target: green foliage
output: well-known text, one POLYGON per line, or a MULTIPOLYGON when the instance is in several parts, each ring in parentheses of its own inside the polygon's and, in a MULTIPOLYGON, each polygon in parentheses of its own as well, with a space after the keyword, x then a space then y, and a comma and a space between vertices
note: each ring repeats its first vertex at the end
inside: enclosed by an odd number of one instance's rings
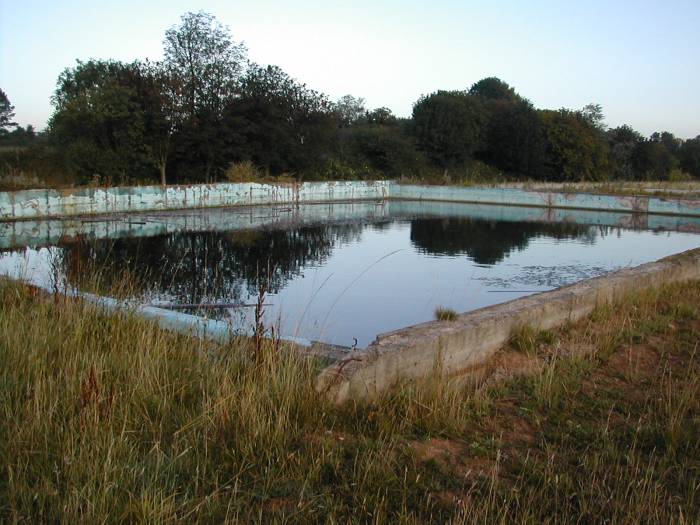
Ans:
POLYGON ((483 149, 477 154, 481 159, 504 171, 536 179, 543 176, 546 146, 544 127, 536 111, 528 101, 500 99, 487 103, 489 120, 483 149))
POLYGON ((230 182, 245 182, 256 181, 260 179, 262 175, 259 169, 250 161, 247 160, 238 162, 232 163, 225 173, 226 179, 230 182))
POLYGON ((632 162, 636 175, 644 179, 655 180, 666 180, 670 172, 677 166, 678 161, 667 148, 665 144, 659 140, 648 139, 638 143, 632 155, 632 162))
POLYGON ((365 102, 363 98, 353 96, 349 94, 340 98, 335 105, 335 110, 338 114, 341 124, 346 127, 354 124, 364 117, 366 113, 365 102))
POLYGON ((516 93, 514 89, 505 82, 496 77, 487 77, 473 84, 469 91, 469 95, 480 97, 492 101, 521 102, 521 97, 516 93))
POLYGON ((413 129, 419 145, 434 162, 446 169, 460 165, 467 161, 482 144, 486 116, 483 105, 477 98, 460 91, 439 91, 430 95, 421 97, 413 107, 413 129))
POLYGON ((396 125, 394 121, 388 119, 386 114, 379 116, 375 114, 366 124, 359 124, 347 130, 341 136, 343 153, 348 163, 365 171, 380 173, 384 176, 394 178, 419 176, 428 168, 428 161, 423 153, 418 150, 413 139, 404 131, 402 126, 396 125))
POLYGON ((5 92, 0 88, 0 136, 8 131, 8 129, 16 126, 17 124, 13 120, 15 113, 14 108, 5 92))
POLYGON ((695 138, 685 141, 680 148, 680 162, 682 169, 689 173, 695 178, 700 179, 700 135, 695 138))
MULTIPOLYGON (((259 168, 265 177, 340 179, 387 177, 435 183, 472 183, 519 179, 575 182, 584 181, 679 178, 678 168, 694 177, 700 177, 700 138, 683 141, 664 131, 646 139, 627 126, 607 130, 601 105, 589 104, 579 111, 538 110, 503 80, 493 76, 476 81, 467 91, 437 91, 416 101, 411 119, 396 118, 388 108, 367 109, 363 98, 347 94, 334 103, 273 65, 265 66, 247 63, 245 44, 234 41, 230 30, 208 12, 188 12, 164 34, 164 61, 123 63, 104 59, 81 62, 61 73, 53 100, 55 111, 49 123, 48 138, 62 154, 61 162, 79 184, 99 179, 103 183, 152 182, 211 182, 228 178, 229 166, 246 161, 259 168)), ((33 129, 18 128, 9 134, 14 107, 0 90, 0 146, 34 147, 33 129)))
POLYGON ((124 182, 136 178, 149 178, 155 174, 147 145, 146 132, 147 115, 137 90, 139 67, 137 63, 127 64, 111 61, 96 61, 92 60, 84 63, 79 61, 75 68, 66 69, 59 78, 54 98, 56 109, 49 123, 50 135, 57 146, 64 149, 67 167, 76 173, 77 179, 84 183, 96 176, 116 182, 124 182))
POLYGON ((620 180, 633 180, 635 173, 635 168, 633 160, 634 153, 639 143, 643 142, 643 137, 629 126, 624 125, 607 131, 607 138, 609 146, 609 155, 612 168, 612 178, 620 180))
POLYGON ((253 64, 241 81, 239 96, 228 104, 224 112, 224 130, 230 141, 231 155, 250 159, 257 165, 274 174, 312 171, 325 163, 337 137, 338 122, 333 106, 325 96, 296 81, 279 68, 274 66, 262 67, 253 64))
POLYGON ((545 110, 539 113, 543 124, 546 143, 544 170, 544 176, 545 180, 562 181, 588 181, 603 180, 607 178, 609 173, 608 146, 603 140, 599 130, 586 118, 580 113, 563 109, 558 111, 545 110))
POLYGON ((439 321, 454 321, 459 317, 456 311, 450 308, 440 306, 435 309, 435 319, 439 321))

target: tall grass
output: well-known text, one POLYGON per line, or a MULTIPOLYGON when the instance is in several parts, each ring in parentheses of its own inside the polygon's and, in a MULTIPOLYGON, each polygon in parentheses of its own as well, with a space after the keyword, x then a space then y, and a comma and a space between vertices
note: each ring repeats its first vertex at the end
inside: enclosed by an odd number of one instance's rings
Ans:
POLYGON ((257 359, 248 338, 221 345, 170 333, 129 315, 108 315, 82 302, 44 296, 15 284, 0 281, 0 521, 80 522, 345 522, 406 523, 698 522, 700 474, 700 402, 696 345, 700 294, 699 283, 639 295, 572 327, 542 337, 528 333, 527 350, 546 364, 533 374, 475 386, 438 374, 419 382, 401 384, 373 402, 333 407, 312 388, 319 365, 289 348, 263 344, 257 359), (659 363, 627 376, 615 360, 625 349, 652 344, 659 363), (612 347, 608 334, 614 330, 620 335, 612 347), (594 348, 584 354, 576 351, 581 344, 594 348))

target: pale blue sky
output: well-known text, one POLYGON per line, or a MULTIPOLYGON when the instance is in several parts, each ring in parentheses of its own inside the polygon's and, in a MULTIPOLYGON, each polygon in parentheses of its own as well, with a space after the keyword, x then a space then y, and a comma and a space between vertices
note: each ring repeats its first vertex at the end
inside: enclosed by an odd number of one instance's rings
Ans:
POLYGON ((700 134, 700 0, 668 1, 490 1, 319 1, 193 1, 172 0, 155 2, 127 0, 112 3, 77 0, 0 0, 0 85, 16 107, 17 121, 43 128, 51 112, 50 99, 58 74, 77 59, 110 58, 128 61, 138 58, 160 59, 163 34, 186 11, 207 10, 231 28, 234 38, 246 42, 251 60, 278 65, 294 77, 335 99, 348 93, 365 98, 369 107, 387 106, 400 116, 409 116, 413 103, 420 95, 440 89, 465 89, 482 77, 499 76, 539 107, 577 109, 592 101, 603 105, 608 125, 629 124, 645 134, 664 129, 686 138, 700 134))

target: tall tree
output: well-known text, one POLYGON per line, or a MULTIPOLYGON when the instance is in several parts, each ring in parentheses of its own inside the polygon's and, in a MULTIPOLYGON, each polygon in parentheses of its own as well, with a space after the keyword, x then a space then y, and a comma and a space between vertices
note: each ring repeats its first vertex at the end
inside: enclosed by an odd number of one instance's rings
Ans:
POLYGON ((633 159, 634 153, 639 143, 645 140, 643 136, 627 125, 608 130, 606 134, 608 142, 612 176, 616 179, 627 180, 631 180, 635 178, 635 167, 633 159))
POLYGON ((481 143, 485 121, 484 108, 477 98, 460 91, 439 91, 430 95, 421 97, 413 106, 413 129, 420 146, 431 159, 446 170, 466 162, 481 143))
POLYGON ((580 113, 585 120, 592 126, 601 131, 605 131, 607 127, 603 119, 605 119, 602 106, 596 103, 589 103, 580 110, 580 113))
POLYGON ((200 153, 205 163, 205 178, 208 182, 216 165, 222 162, 221 156, 224 143, 221 131, 222 117, 224 109, 236 94, 238 82, 245 67, 247 51, 245 45, 234 41, 228 28, 217 21, 213 15, 201 11, 196 13, 189 12, 182 16, 180 24, 166 31, 164 42, 164 63, 170 77, 176 79, 180 86, 177 94, 181 98, 178 105, 183 109, 183 133, 188 133, 187 142, 200 153))
POLYGON ((196 13, 190 12, 183 15, 179 26, 174 26, 166 31, 164 42, 164 64, 178 79, 182 85, 181 94, 186 117, 192 118, 205 109, 220 113, 231 95, 235 92, 237 82, 244 69, 247 50, 244 44, 235 42, 232 38, 230 30, 215 19, 213 15, 201 11, 196 13))
POLYGON ((640 178, 652 180, 662 180, 667 179, 672 169, 678 166, 678 161, 667 148, 662 141, 651 138, 642 141, 637 144, 632 156, 632 162, 634 167, 636 178, 640 178))
POLYGON ((355 97, 349 94, 342 97, 336 102, 335 107, 339 115, 342 126, 349 126, 357 122, 365 116, 366 111, 364 98, 359 97, 355 97))
POLYGON ((184 120, 181 94, 182 86, 168 68, 161 62, 144 62, 139 65, 139 81, 138 85, 139 97, 143 105, 145 120, 145 138, 153 160, 159 172, 161 184, 166 186, 167 180, 167 168, 170 155, 173 136, 184 120))
POLYGON ((679 154, 682 169, 689 173, 694 177, 700 179, 700 135, 699 135, 693 139, 687 139, 682 145, 679 154))
POLYGON ((536 110, 529 102, 521 99, 514 100, 504 99, 499 99, 487 102, 488 120, 483 148, 477 153, 480 159, 508 173, 536 178, 542 177, 542 173, 545 153, 545 137, 542 124, 536 110))
POLYGON ((135 178, 151 178, 153 163, 146 145, 145 128, 146 113, 138 91, 139 75, 139 63, 125 64, 120 62, 91 60, 87 62, 80 62, 73 68, 68 68, 60 75, 53 99, 55 109, 48 126, 53 140, 63 147, 67 161, 84 182, 96 175, 116 181, 126 182, 135 178))
POLYGON ((545 166, 545 176, 548 180, 565 181, 578 181, 601 180, 607 178, 609 174, 609 161, 607 145, 603 139, 598 129, 594 126, 579 112, 562 109, 558 111, 545 110, 540 112, 546 139, 545 166))
POLYGON ((507 83, 496 77, 487 77, 473 84, 469 90, 470 95, 484 98, 490 100, 497 100, 513 102, 521 100, 513 88, 507 83))
POLYGON ((231 101, 226 112, 226 135, 239 141, 234 146, 238 153, 274 174, 285 172, 299 172, 318 167, 330 156, 338 125, 337 114, 332 103, 323 95, 296 81, 275 65, 264 67, 252 65, 242 80, 239 97, 231 101))
POLYGON ((17 126, 13 119, 15 115, 15 107, 11 104, 9 99, 5 92, 0 88, 0 131, 8 132, 9 129, 17 126))

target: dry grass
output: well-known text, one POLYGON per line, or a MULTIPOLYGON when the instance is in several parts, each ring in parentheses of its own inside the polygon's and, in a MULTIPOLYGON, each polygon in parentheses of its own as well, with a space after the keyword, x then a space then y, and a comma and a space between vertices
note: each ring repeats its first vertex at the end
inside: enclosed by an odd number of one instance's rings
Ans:
POLYGON ((419 383, 401 384, 374 403, 332 407, 316 394, 312 386, 317 364, 288 351, 264 351, 262 359, 250 360, 248 343, 242 340, 220 346, 165 332, 146 322, 127 316, 108 316, 81 302, 55 300, 14 284, 0 283, 0 515, 0 522, 197 522, 552 523, 696 523, 700 518, 700 393, 697 340, 700 332, 700 282, 641 293, 565 329, 543 335, 524 329, 504 352, 526 353, 541 364, 528 374, 487 378, 478 388, 435 376, 419 383))
POLYGON ((436 320, 443 321, 452 321, 457 320, 458 314, 455 310, 448 308, 439 306, 435 310, 434 314, 436 320))

